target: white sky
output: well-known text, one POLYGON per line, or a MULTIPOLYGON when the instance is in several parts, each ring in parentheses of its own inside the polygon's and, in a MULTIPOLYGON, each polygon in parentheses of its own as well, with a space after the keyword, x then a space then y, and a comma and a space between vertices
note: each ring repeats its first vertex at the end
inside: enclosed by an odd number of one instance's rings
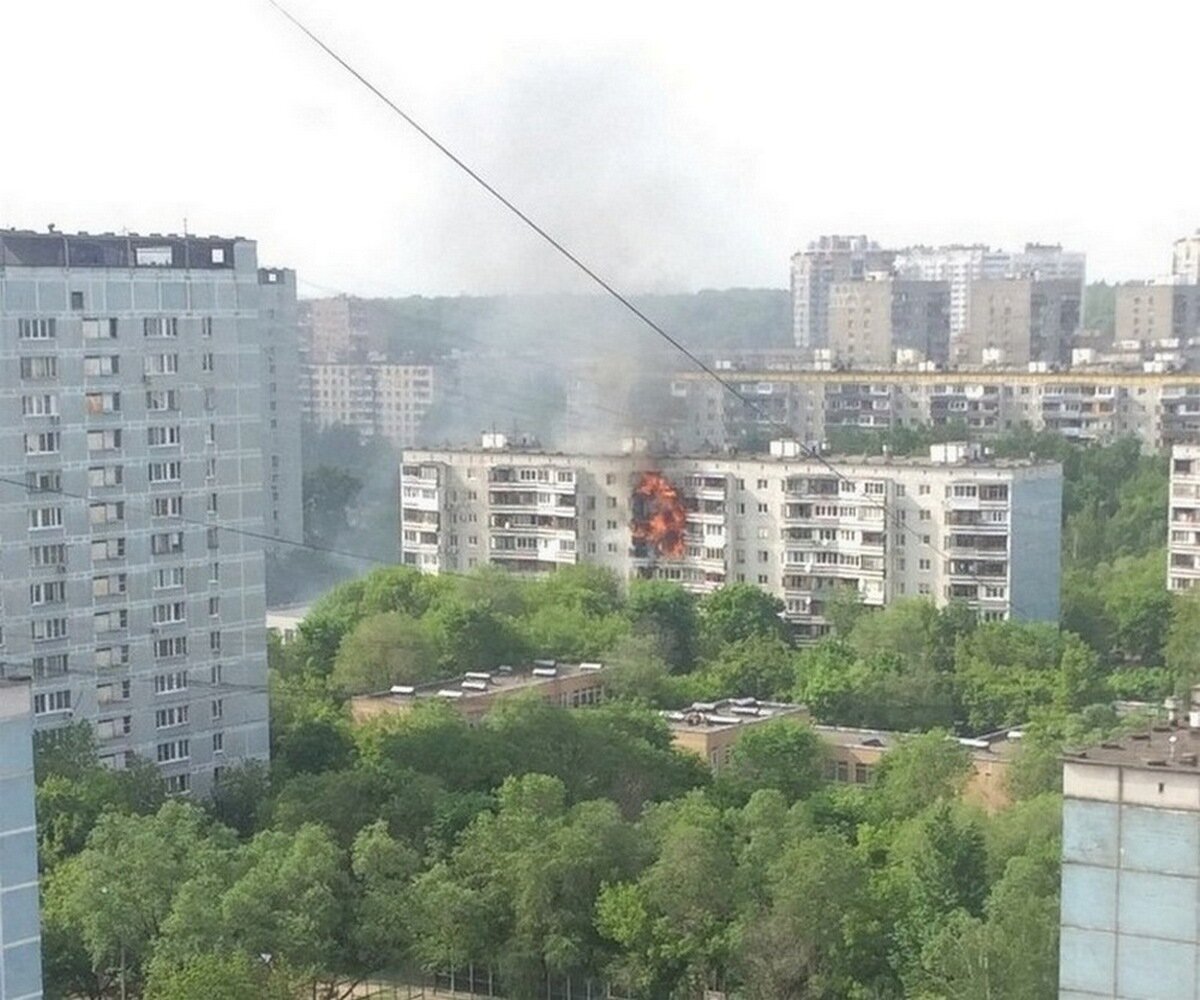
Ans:
MULTIPOLYGON (((823 232, 866 232, 884 243, 1059 241, 1088 253, 1092 278, 1151 277, 1166 270, 1171 239, 1200 227, 1200 133, 1195 116, 1200 3, 929 2, 677 3, 421 3, 380 0, 290 0, 291 8, 422 122, 551 230, 632 291, 751 285, 785 287, 789 253, 823 232)), ((582 289, 562 264, 307 41, 263 0, 3 0, 0 4, 0 68, 5 84, 0 226, 144 232, 190 230, 256 237, 263 263, 295 266, 309 295, 327 288, 373 295, 582 289)))

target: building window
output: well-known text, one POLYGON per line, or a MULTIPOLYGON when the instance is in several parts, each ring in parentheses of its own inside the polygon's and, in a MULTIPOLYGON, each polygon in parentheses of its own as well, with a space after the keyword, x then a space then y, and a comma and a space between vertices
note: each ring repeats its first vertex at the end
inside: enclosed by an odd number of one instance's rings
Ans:
POLYGON ((70 291, 70 306, 73 311, 82 311, 84 308, 84 295, 82 291, 70 291))
POLYGON ((212 751, 214 754, 223 753, 224 747, 223 732, 216 732, 212 734, 212 751))
POLYGON ((186 794, 190 791, 190 774, 186 773, 170 775, 165 778, 164 782, 167 793, 171 795, 186 794))
POLYGON ((71 710, 71 692, 65 689, 35 694, 33 700, 34 715, 42 715, 60 712, 67 712, 71 710))
MULTIPOLYGON (((20 362, 20 378, 32 380, 57 378, 58 373, 58 357, 48 356, 50 357, 21 357, 20 362)), ((87 373, 85 362, 85 375, 87 373)))
POLYGON ((18 319, 18 339, 23 340, 48 340, 56 338, 56 320, 52 318, 40 319, 18 319))
POLYGON ((190 744, 188 739, 180 739, 173 741, 158 744, 156 751, 157 763, 165 763, 190 759, 190 744))
POLYGON ((41 529, 62 527, 63 522, 62 507, 43 507, 31 509, 29 513, 29 523, 30 529, 41 529))
POLYGON ((178 334, 178 319, 174 317, 144 317, 143 322, 143 333, 146 338, 157 337, 177 338, 178 334))

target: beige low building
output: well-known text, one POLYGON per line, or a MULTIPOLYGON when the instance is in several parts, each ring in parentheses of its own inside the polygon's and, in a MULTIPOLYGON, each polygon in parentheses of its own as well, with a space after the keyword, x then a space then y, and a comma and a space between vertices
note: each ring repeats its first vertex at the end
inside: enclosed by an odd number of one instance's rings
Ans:
POLYGON ((671 731, 674 745, 680 749, 694 754, 707 761, 714 772, 719 772, 729 763, 733 747, 749 727, 783 718, 804 723, 810 722, 809 710, 802 705, 763 701, 753 698, 733 698, 714 702, 698 702, 680 711, 666 711, 661 713, 671 731))
MULTIPOLYGON (((886 754, 908 738, 909 734, 858 728, 818 725, 813 727, 827 746, 826 779, 841 783, 866 784, 873 780, 876 769, 886 754)), ((977 738, 965 738, 958 741, 969 753, 973 768, 964 788, 964 798, 982 807, 989 812, 996 812, 1012 803, 1006 784, 1009 765, 1019 746, 1020 730, 1004 730, 977 738)))
POLYGON ((566 664, 547 660, 537 661, 528 668, 499 667, 493 671, 468 672, 460 676, 416 686, 396 685, 388 691, 352 697, 350 703, 352 718, 357 723, 381 715, 405 713, 419 702, 440 702, 452 705, 470 724, 478 723, 501 699, 523 694, 534 694, 549 704, 572 708, 599 704, 604 698, 603 664, 597 663, 566 664))
MULTIPOLYGON (((670 728, 675 747, 705 759, 716 774, 730 762, 733 747, 749 727, 782 718, 809 725, 824 743, 826 779, 840 784, 870 784, 883 757, 911 736, 907 734, 881 730, 813 724, 808 708, 804 705, 765 701, 752 698, 731 698, 713 702, 698 702, 682 710, 660 712, 670 728)), ((1012 803, 1006 786, 1009 765, 1019 745, 1020 730, 1005 730, 977 738, 958 740, 971 756, 972 769, 963 791, 966 799, 993 813, 1012 803)))

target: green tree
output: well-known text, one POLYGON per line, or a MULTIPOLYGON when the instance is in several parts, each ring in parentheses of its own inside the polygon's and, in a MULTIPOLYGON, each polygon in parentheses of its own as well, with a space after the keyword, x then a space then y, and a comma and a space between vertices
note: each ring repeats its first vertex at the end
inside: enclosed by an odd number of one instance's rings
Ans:
POLYGON ((161 961, 151 961, 144 1000, 246 1000, 249 996, 266 1000, 293 1000, 296 994, 285 973, 260 958, 237 952, 198 954, 180 966, 161 961))
POLYGON ((678 584, 662 581, 638 581, 631 583, 625 609, 635 636, 652 638, 657 645, 659 654, 673 672, 688 672, 693 668, 696 656, 695 647, 699 624, 695 598, 678 584))
POLYGON ((440 670, 434 645, 428 626, 422 622, 397 612, 382 612, 362 619, 342 641, 337 654, 331 679, 336 686, 351 695, 384 690, 395 684, 413 684, 435 678, 440 670))
POLYGON ((783 997, 803 997, 815 1000, 837 1000, 853 995, 857 985, 870 980, 878 967, 882 941, 873 938, 866 872, 850 846, 836 836, 826 834, 802 838, 788 847, 783 855, 771 864, 769 902, 743 918, 736 955, 747 997, 753 1000, 776 1000, 783 997))
POLYGON ((796 686, 796 654, 791 647, 776 637, 755 635, 723 646, 710 660, 706 661, 696 680, 707 696, 716 699, 731 697, 753 697, 761 699, 788 698, 796 686))
POLYGON ((807 796, 818 788, 822 780, 825 755, 823 741, 809 726, 784 718, 758 725, 745 731, 732 749, 729 763, 723 770, 718 781, 718 790, 735 801, 746 802, 755 790, 770 789, 780 792, 789 803, 807 796))
POLYGON ((785 642, 788 637, 787 628, 781 617, 784 607, 781 600, 751 584, 733 583, 725 586, 703 598, 699 607, 702 642, 705 650, 712 654, 725 645, 754 637, 775 638, 785 642))

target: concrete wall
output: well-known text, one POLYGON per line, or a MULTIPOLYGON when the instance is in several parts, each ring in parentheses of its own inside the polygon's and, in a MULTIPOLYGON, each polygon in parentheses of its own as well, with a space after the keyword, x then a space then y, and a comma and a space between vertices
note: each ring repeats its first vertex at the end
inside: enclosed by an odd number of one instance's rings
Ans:
POLYGON ((31 690, 29 684, 0 681, 0 1000, 33 1000, 42 996, 32 741, 32 711, 31 690))

